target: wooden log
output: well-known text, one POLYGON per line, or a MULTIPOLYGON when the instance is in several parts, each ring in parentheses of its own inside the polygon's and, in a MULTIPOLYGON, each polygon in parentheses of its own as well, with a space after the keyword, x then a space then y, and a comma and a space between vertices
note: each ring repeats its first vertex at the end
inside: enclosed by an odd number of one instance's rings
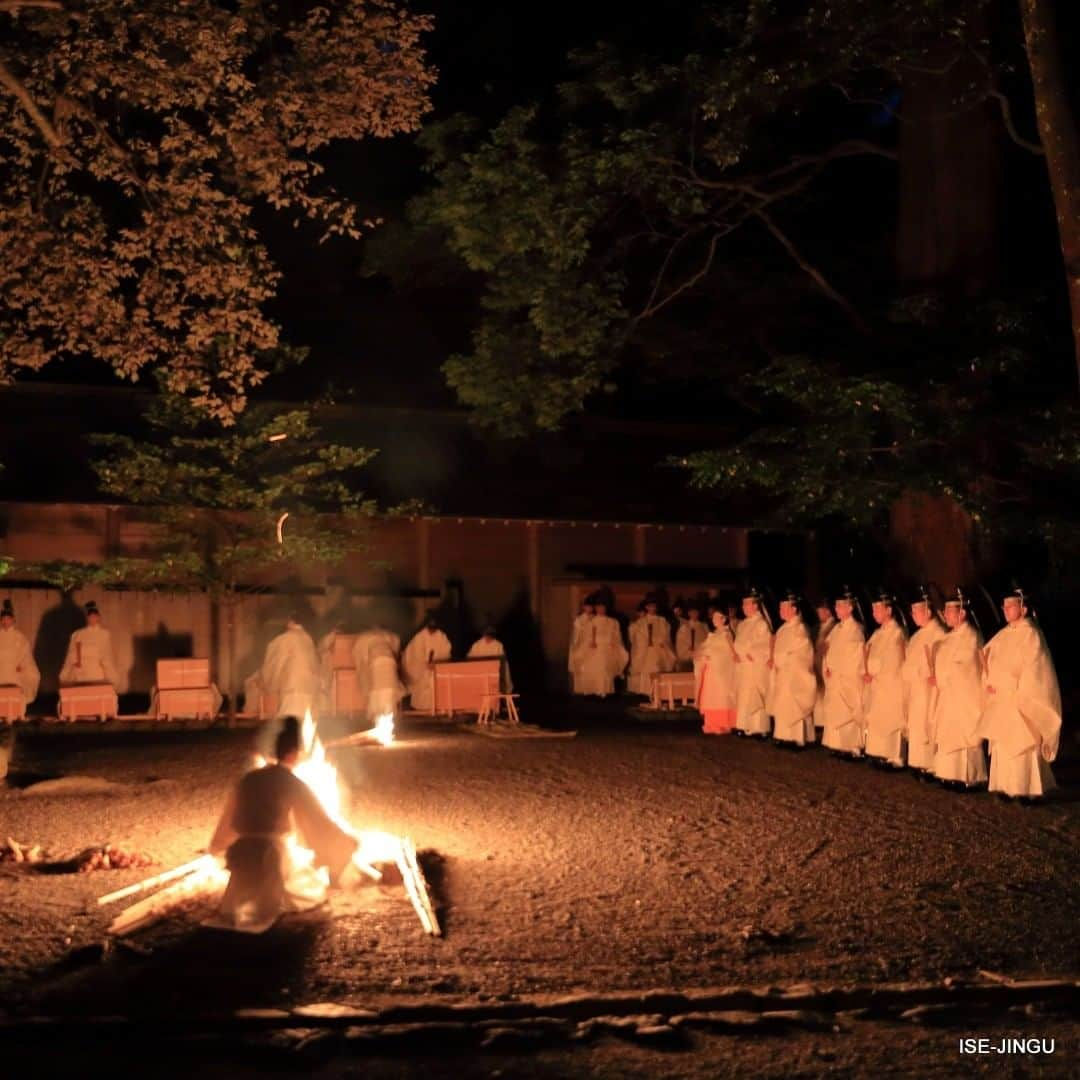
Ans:
POLYGON ((167 915, 183 903, 205 896, 209 897, 223 888, 227 881, 227 871, 218 868, 216 863, 211 867, 204 868, 191 873, 157 893, 127 908, 115 917, 107 930, 110 935, 121 937, 143 928, 167 915))
POLYGON ((102 906, 147 891, 189 874, 215 861, 211 855, 204 855, 192 861, 97 898, 97 905, 102 906))
POLYGON ((441 930, 431 902, 428 887, 417 859, 414 845, 409 838, 400 838, 397 860, 408 895, 426 933, 433 936, 441 936, 441 930))

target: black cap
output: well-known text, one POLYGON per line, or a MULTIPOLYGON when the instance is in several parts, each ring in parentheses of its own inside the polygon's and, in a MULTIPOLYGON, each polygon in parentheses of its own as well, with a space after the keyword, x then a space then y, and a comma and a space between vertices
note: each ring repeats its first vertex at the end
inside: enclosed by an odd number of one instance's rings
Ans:
POLYGON ((918 604, 925 604, 932 610, 936 610, 940 605, 937 598, 938 592, 934 587, 928 584, 920 584, 916 586, 911 595, 910 603, 913 605, 918 604))
POLYGON ((11 600, 9 599, 5 599, 0 607, 0 617, 9 617, 14 618, 14 612, 11 600))
POLYGON ((1031 600, 1030 594, 1019 584, 1014 581, 1010 587, 1003 592, 1002 600, 1015 599, 1025 606, 1030 606, 1031 600))
POLYGON ((803 605, 803 600, 800 594, 796 590, 788 588, 781 593, 780 602, 785 602, 790 603, 801 609, 803 605))
POLYGON ((742 591, 742 599, 751 599, 758 603, 759 606, 763 606, 765 602, 765 598, 761 591, 754 585, 749 585, 742 591))
POLYGON ((84 609, 87 616, 94 614, 101 615, 95 601, 89 601, 84 604, 84 609))
POLYGON ((897 603, 897 599, 894 593, 882 585, 872 593, 872 601, 875 603, 881 603, 889 605, 891 607, 895 607, 897 603))
POLYGON ((946 594, 944 601, 944 606, 960 606, 966 610, 971 610, 971 600, 963 588, 958 586, 950 593, 946 594))

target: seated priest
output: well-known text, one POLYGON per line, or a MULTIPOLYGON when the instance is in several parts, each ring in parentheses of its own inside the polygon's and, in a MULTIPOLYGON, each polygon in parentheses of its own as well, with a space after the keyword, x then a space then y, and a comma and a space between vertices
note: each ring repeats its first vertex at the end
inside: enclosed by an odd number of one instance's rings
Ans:
POLYGON ((16 686, 21 690, 25 708, 37 695, 40 679, 40 672, 34 659, 30 645, 24 634, 16 628, 15 614, 10 599, 5 599, 0 610, 0 686, 16 686))
POLYGON ((494 626, 489 625, 484 628, 482 636, 471 646, 466 657, 470 659, 485 658, 501 658, 500 673, 500 692, 506 694, 512 692, 512 682, 508 663, 503 645, 496 637, 496 630, 494 626))
POLYGON ((119 678, 114 656, 110 632, 102 625, 100 612, 95 602, 90 600, 85 606, 87 625, 72 634, 64 664, 60 674, 60 686, 84 684, 110 684, 115 689, 119 687, 119 678))
POLYGON ((231 793, 209 845, 209 853, 223 857, 231 876, 213 925, 257 934, 269 928, 283 912, 307 910, 325 900, 326 881, 314 871, 326 867, 330 883, 338 883, 357 849, 359 842, 331 820, 310 788, 292 772, 300 759, 301 742, 300 723, 295 716, 286 716, 275 743, 275 762, 246 772, 231 793), (311 867, 294 865, 285 840, 294 830, 303 845, 315 853, 311 867))

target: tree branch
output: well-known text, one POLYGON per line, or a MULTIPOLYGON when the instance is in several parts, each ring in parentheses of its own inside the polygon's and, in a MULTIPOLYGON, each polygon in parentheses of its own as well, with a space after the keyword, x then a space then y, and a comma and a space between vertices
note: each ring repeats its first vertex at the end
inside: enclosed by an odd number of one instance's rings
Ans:
POLYGON ((10 92, 18 101, 53 149, 60 149, 64 143, 52 123, 39 108, 28 90, 21 80, 10 71, 0 59, 0 84, 10 92))
POLYGON ((1030 141, 1021 136, 1015 126, 1011 112, 1011 104, 1006 95, 995 87, 991 87, 987 89, 988 96, 998 101, 1004 126, 1009 136, 1016 144, 1034 154, 1045 157, 1045 151, 1041 144, 1030 141))
POLYGON ((657 303, 647 305, 636 317, 634 321, 639 322, 654 315, 683 292, 692 287, 708 273, 714 258, 717 244, 721 238, 725 234, 725 230, 719 230, 712 235, 704 264, 697 272, 674 289, 663 299, 657 303))
POLYGON ((865 334, 869 334, 869 328, 852 304, 830 284, 821 272, 806 260, 790 239, 776 224, 764 209, 758 208, 753 211, 754 216, 758 217, 801 269, 848 315, 855 327, 865 334))

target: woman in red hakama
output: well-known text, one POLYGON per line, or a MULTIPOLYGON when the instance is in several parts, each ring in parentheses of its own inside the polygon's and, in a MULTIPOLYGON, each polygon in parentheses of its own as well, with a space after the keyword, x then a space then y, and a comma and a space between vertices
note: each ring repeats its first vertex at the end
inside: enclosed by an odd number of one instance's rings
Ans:
POLYGON ((712 630, 694 660, 697 688, 697 706, 704 719, 703 730, 705 734, 728 734, 734 729, 736 719, 735 658, 733 641, 726 614, 716 609, 712 614, 712 630))

